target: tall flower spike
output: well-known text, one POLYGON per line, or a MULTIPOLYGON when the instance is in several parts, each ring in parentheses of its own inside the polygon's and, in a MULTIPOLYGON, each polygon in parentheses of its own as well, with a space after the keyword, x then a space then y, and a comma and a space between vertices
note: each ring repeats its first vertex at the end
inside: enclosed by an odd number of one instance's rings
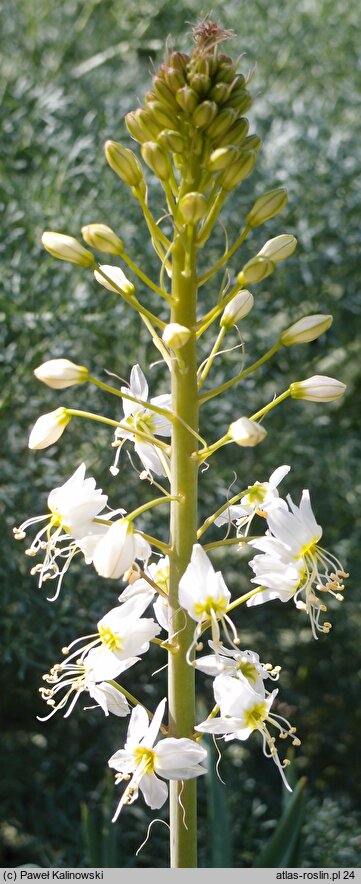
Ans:
POLYGON ((127 739, 124 748, 115 752, 109 761, 109 766, 117 771, 116 782, 129 781, 115 812, 112 822, 117 819, 123 806, 131 804, 137 799, 140 789, 147 804, 153 809, 161 808, 168 797, 168 788, 163 779, 172 780, 182 780, 191 779, 207 772, 201 765, 207 755, 206 751, 194 741, 187 738, 167 738, 155 743, 165 710, 166 701, 164 698, 158 706, 150 723, 145 709, 139 705, 133 710, 129 725, 127 739))

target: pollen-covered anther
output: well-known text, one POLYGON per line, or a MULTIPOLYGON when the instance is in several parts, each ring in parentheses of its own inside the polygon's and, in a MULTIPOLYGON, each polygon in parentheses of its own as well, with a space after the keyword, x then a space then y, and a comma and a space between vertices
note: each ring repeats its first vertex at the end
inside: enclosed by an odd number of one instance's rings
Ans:
POLYGON ((203 642, 198 642, 195 649, 198 652, 202 651, 204 647, 203 642))
POLYGON ((301 745, 301 740, 297 737, 295 737, 292 741, 292 745, 297 747, 301 745))
POLYGON ((284 759, 282 762, 282 766, 285 768, 289 766, 290 766, 291 762, 289 759, 284 759))
POLYGON ((36 554, 37 550, 31 547, 29 549, 25 550, 25 554, 30 557, 34 557, 36 554))
POLYGON ((13 530, 14 538, 17 540, 22 540, 26 537, 26 533, 17 528, 13 528, 13 530))
POLYGON ((61 653, 65 655, 67 655, 68 654, 70 649, 68 648, 70 647, 65 646, 61 649, 61 653))
POLYGON ((295 601, 295 605, 298 610, 306 611, 307 613, 307 607, 304 601, 298 599, 295 601))
POLYGON ((335 596, 338 601, 344 601, 344 597, 341 592, 336 593, 336 596, 335 596))

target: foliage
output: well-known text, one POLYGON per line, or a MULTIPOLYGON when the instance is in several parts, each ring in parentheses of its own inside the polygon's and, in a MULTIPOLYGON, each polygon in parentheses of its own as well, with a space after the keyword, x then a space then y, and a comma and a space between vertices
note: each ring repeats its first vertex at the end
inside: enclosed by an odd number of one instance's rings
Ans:
MULTIPOLYGON (((65 1, 62 5, 14 1, 5 17, 2 35, 3 96, 2 207, 4 211, 1 310, 1 427, 6 454, 1 488, 3 617, 3 712, 7 727, 2 798, 4 810, 2 864, 80 865, 89 860, 79 836, 81 800, 100 814, 105 760, 119 743, 118 723, 105 727, 101 712, 93 720, 80 710, 69 720, 40 725, 34 717, 40 676, 73 634, 72 617, 76 606, 79 629, 86 633, 99 612, 97 578, 89 574, 87 583, 73 570, 60 602, 51 607, 29 577, 23 551, 14 547, 10 528, 28 514, 43 511, 44 487, 52 488, 72 473, 74 453, 92 469, 96 451, 103 451, 97 474, 105 485, 112 456, 107 431, 95 430, 87 441, 74 421, 55 457, 26 451, 26 438, 35 415, 54 407, 54 396, 36 384, 31 370, 45 359, 64 355, 100 373, 105 368, 123 376, 136 351, 141 365, 151 353, 142 330, 115 297, 111 321, 104 321, 104 296, 80 270, 53 262, 38 248, 43 228, 62 229, 77 235, 82 224, 106 218, 150 271, 153 257, 144 244, 137 210, 129 206, 127 193, 104 166, 101 147, 106 137, 125 139, 122 118, 148 86, 150 58, 161 59, 167 32, 175 34, 201 12, 201 4, 141 1, 132 7, 120 0, 65 1)), ((250 206, 254 194, 282 184, 289 189, 289 204, 284 216, 285 229, 297 235, 300 248, 284 269, 257 288, 259 353, 270 339, 269 324, 258 319, 273 311, 272 335, 308 312, 334 313, 337 319, 326 338, 305 347, 281 351, 266 379, 270 395, 291 380, 319 372, 336 375, 349 384, 345 402, 315 411, 312 404, 289 403, 270 418, 269 432, 278 442, 244 456, 230 455, 227 468, 217 469, 216 487, 210 487, 204 475, 204 506, 217 494, 221 503, 236 471, 242 484, 248 471, 266 478, 277 464, 291 462, 294 468, 291 488, 296 494, 311 484, 317 518, 325 527, 328 548, 335 548, 352 573, 355 597, 360 564, 358 495, 361 489, 358 391, 360 386, 358 261, 359 151, 357 2, 350 0, 346 13, 342 0, 292 0, 279 16, 279 5, 261 0, 251 5, 214 2, 213 14, 238 34, 236 44, 246 51, 250 68, 257 61, 253 90, 259 94, 253 112, 256 129, 264 139, 263 158, 253 176, 237 193, 224 216, 230 237, 238 230, 239 205, 250 206)), ((267 633, 262 610, 242 625, 244 642, 282 665, 287 709, 297 719, 305 749, 297 763, 300 774, 308 773, 311 814, 328 846, 322 853, 310 828, 303 844, 302 865, 352 865, 355 853, 345 851, 347 842, 354 845, 360 821, 357 810, 361 774, 357 737, 359 730, 360 612, 351 590, 343 610, 334 611, 334 633, 314 644, 293 610, 267 607, 267 633), (338 839, 329 837, 328 815, 336 819, 335 795, 345 811, 338 821, 338 839)), ((251 865, 280 812, 280 786, 255 749, 238 750, 236 776, 232 776, 226 753, 223 764, 234 787, 229 803, 235 865, 251 865), (237 781, 245 790, 244 807, 238 808, 237 781)), ((117 837, 122 866, 131 865, 150 818, 140 807, 131 809, 134 835, 124 840, 120 825, 117 837)), ((140 861, 167 865, 165 833, 155 827, 140 861)), ((215 437, 228 426, 235 400, 229 397, 226 413, 210 403, 206 415, 215 437)), ((237 349, 213 368, 212 380, 220 382, 239 365, 237 349)), ((203 866, 211 863, 206 841, 207 821, 202 807, 200 837, 203 866)), ((113 504, 128 507, 133 503, 130 482, 113 504)), ((233 578, 242 581, 238 556, 232 556, 233 578)), ((214 239, 214 257, 222 253, 222 228, 214 239)), ((249 407, 260 405, 255 383, 248 400, 249 407)), ((250 317, 244 343, 256 334, 250 317)), ((249 248, 263 244, 255 231, 249 248)), ((280 232, 270 221, 266 234, 280 232)), ((82 393, 78 407, 90 403, 82 393)), ((91 393, 93 411, 99 399, 91 393)))

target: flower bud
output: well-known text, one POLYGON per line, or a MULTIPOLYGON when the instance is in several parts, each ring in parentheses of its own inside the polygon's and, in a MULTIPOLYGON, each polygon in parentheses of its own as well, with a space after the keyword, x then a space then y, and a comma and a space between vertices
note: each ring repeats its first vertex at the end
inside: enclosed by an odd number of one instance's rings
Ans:
POLYGON ((257 198, 251 210, 247 216, 248 223, 253 227, 259 226, 277 215, 286 205, 288 197, 287 192, 285 188, 277 188, 257 198))
POLYGON ((263 256, 256 256, 246 263, 238 275, 236 280, 242 285, 259 282, 264 279, 274 271, 275 267, 274 263, 270 259, 263 256))
POLYGON ((111 228, 103 224, 91 224, 83 227, 81 232, 86 243, 99 251, 111 254, 120 255, 124 250, 124 245, 122 241, 114 232, 111 228))
POLYGON ((181 134, 175 130, 171 129, 166 129, 161 131, 157 140, 159 144, 167 150, 171 150, 173 152, 182 154, 185 149, 185 142, 181 134))
POLYGON ((199 96, 195 90, 186 85, 177 91, 176 96, 176 100, 179 106, 190 116, 192 115, 196 108, 199 103, 199 96))
POLYGON ((170 67, 165 69, 165 79, 167 84, 174 94, 178 89, 182 88, 185 84, 184 74, 180 70, 170 67))
POLYGON ((207 129, 207 134, 212 140, 223 135, 227 132, 238 116, 237 111, 233 108, 225 108, 219 112, 207 129))
POLYGON ((240 156, 240 151, 233 145, 228 145, 230 146, 218 148, 211 153, 207 164, 207 169, 212 172, 217 172, 227 168, 240 156))
POLYGON ((34 370, 36 378, 54 389, 63 389, 77 384, 87 382, 89 374, 87 367, 75 364, 67 359, 60 358, 47 361, 34 370))
POLYGON ((220 178, 220 182, 224 190, 230 191, 250 175, 253 170, 257 157, 256 153, 252 151, 242 151, 237 161, 224 170, 220 178))
POLYGON ((190 192, 181 198, 179 205, 179 209, 183 219, 188 225, 195 225, 204 218, 208 210, 208 204, 206 198, 202 193, 196 192, 190 192))
POLYGON ((273 238, 266 242, 262 248, 257 254, 271 259, 275 263, 281 262, 289 257, 295 251, 297 244, 297 239, 292 235, 283 234, 273 238))
MULTIPOLYGON (((155 124, 158 128, 158 134, 160 129, 165 128, 172 128, 174 125, 176 112, 159 101, 153 101, 148 103, 147 108, 149 112, 149 120, 155 122, 155 124)), ((152 141, 153 136, 150 129, 149 130, 150 137, 147 139, 152 141)), ((146 120, 146 126, 147 124, 147 118, 146 120)))
POLYGON ((124 118, 126 126, 132 138, 133 138, 140 143, 143 143, 149 139, 149 137, 158 137, 160 127, 155 125, 153 127, 154 131, 149 132, 148 127, 145 129, 143 118, 144 113, 143 109, 138 108, 136 111, 128 113, 124 118))
POLYGON ((59 407, 55 411, 45 414, 38 418, 30 434, 28 447, 33 450, 41 450, 55 443, 61 436, 71 419, 71 415, 68 414, 67 409, 63 407, 59 407))
POLYGON ((341 397, 344 393, 346 389, 346 385, 336 379, 325 376, 320 376, 316 375, 303 381, 292 383, 289 388, 291 397, 295 399, 302 399, 313 402, 326 402, 335 400, 341 397))
POLYGON ((260 137, 255 133, 250 135, 245 138, 242 144, 242 149, 247 150, 258 151, 262 145, 262 141, 260 137))
POLYGON ((217 104, 213 101, 208 101, 208 100, 199 104, 194 111, 192 119, 193 125, 197 128, 203 129, 208 127, 215 117, 217 113, 218 109, 217 104))
POLYGON ((108 290, 118 293, 119 288, 122 292, 131 296, 134 295, 135 290, 134 286, 127 278, 120 268, 110 265, 100 265, 98 270, 94 270, 94 276, 99 283, 108 290), (98 271, 102 271, 109 279, 105 279, 101 272, 98 271))
POLYGON ((94 264, 94 255, 86 249, 74 238, 70 236, 50 231, 43 232, 41 240, 44 247, 50 254, 56 258, 74 263, 84 267, 90 266, 94 264))
POLYGON ((113 170, 128 186, 135 187, 144 182, 144 178, 143 171, 137 158, 133 152, 127 148, 116 142, 109 140, 105 144, 105 154, 107 162, 113 170))
POLYGON ((224 103, 227 99, 229 95, 229 87, 226 83, 222 82, 217 82, 210 92, 210 98, 218 104, 224 103))
POLYGON ((155 76, 153 80, 153 88, 156 99, 162 103, 164 102, 173 112, 178 110, 176 101, 172 91, 163 79, 159 76, 155 76))
POLYGON ((162 339, 166 345, 175 350, 182 348, 187 343, 191 336, 191 329, 177 323, 169 323, 165 328, 162 335, 162 339))
POLYGON ((245 118, 239 118, 230 128, 227 133, 214 140, 214 142, 218 147, 232 145, 236 146, 238 145, 243 144, 249 128, 249 121, 245 118))
POLYGON ((237 111, 237 115, 245 114, 252 104, 252 97, 247 91, 243 89, 239 89, 239 90, 232 92, 227 102, 226 106, 230 108, 235 108, 237 111))
POLYGON ((198 95, 203 95, 207 93, 211 84, 209 76, 205 73, 198 73, 198 72, 191 76, 189 81, 192 88, 198 95))
POLYGON ((254 298, 250 291, 245 289, 237 293, 225 308, 220 320, 220 326, 229 329, 235 325, 240 320, 247 316, 252 309, 254 304, 254 298))
POLYGON ((241 417, 230 425, 228 432, 229 437, 237 444, 243 447, 252 447, 263 441, 267 434, 267 432, 264 427, 260 424, 245 417, 241 417))
POLYGON ((167 180, 169 177, 171 169, 171 165, 169 157, 156 142, 149 141, 142 145, 141 150, 142 156, 144 160, 157 177, 161 180, 167 180))
POLYGON ((315 314, 303 318, 294 323, 281 334, 280 341, 284 346, 290 346, 302 343, 307 343, 317 339, 321 335, 329 328, 332 323, 333 319, 332 315, 315 314))

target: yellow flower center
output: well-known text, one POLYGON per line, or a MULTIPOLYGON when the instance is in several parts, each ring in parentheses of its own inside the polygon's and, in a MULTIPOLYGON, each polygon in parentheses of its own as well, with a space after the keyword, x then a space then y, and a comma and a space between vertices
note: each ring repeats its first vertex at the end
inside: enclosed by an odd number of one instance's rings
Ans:
POLYGON ((221 616, 226 613, 227 607, 227 602, 224 598, 217 601, 212 597, 207 597, 204 602, 199 602, 195 603, 194 608, 194 612, 195 616, 201 618, 204 614, 210 617, 213 611, 217 616, 221 616))
POLYGON ((163 568, 159 568, 156 573, 155 578, 154 578, 158 586, 168 595, 169 593, 169 565, 165 565, 163 568))
POLYGON ((312 540, 301 549, 297 557, 298 558, 304 557, 309 554, 312 558, 316 556, 317 543, 320 538, 315 536, 312 540))
POLYGON ((155 751, 151 749, 139 746, 134 751, 134 756, 136 760, 137 766, 141 764, 145 774, 153 773, 154 769, 155 761, 155 751))
POLYGON ((245 722, 246 726, 251 727, 253 731, 258 728, 261 722, 266 718, 268 710, 266 702, 255 704, 252 708, 245 711, 245 722))
POLYGON ((99 635, 102 642, 110 651, 120 651, 122 648, 122 642, 120 636, 112 632, 109 626, 100 625, 99 630, 99 635))
POLYGON ((248 506, 259 505, 257 504, 263 503, 267 490, 266 485, 259 483, 255 483, 248 491, 246 495, 241 499, 241 504, 248 506))
POLYGON ((241 671, 244 676, 251 682, 257 682, 258 673, 256 667, 250 661, 244 660, 240 660, 237 665, 237 669, 241 671))

